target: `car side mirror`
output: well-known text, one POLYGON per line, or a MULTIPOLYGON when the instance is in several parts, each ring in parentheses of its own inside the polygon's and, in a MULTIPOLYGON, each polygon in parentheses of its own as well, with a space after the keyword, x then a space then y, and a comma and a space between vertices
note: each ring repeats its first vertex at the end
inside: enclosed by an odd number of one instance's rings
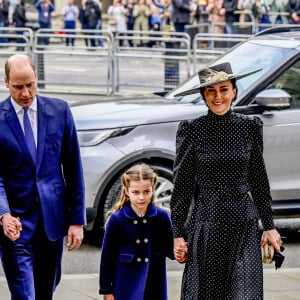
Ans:
POLYGON ((286 91, 279 89, 268 89, 262 91, 256 95, 254 100, 258 106, 260 106, 271 109, 281 109, 288 108, 290 107, 291 97, 286 91))

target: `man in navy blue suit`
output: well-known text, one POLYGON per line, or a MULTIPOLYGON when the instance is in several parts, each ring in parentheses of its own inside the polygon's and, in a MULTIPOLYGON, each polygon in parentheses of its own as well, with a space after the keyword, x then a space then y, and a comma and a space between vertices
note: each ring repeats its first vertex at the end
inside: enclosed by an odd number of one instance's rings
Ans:
POLYGON ((11 300, 51 300, 61 277, 61 264, 63 249, 63 239, 67 234, 67 246, 70 251, 79 248, 83 239, 83 226, 86 222, 84 199, 84 183, 78 142, 75 125, 68 105, 65 101, 37 95, 37 76, 34 64, 28 56, 18 54, 10 57, 5 64, 5 84, 10 93, 10 97, 0 103, 0 218, 2 226, 0 230, 0 253, 3 267, 11 295, 11 300))

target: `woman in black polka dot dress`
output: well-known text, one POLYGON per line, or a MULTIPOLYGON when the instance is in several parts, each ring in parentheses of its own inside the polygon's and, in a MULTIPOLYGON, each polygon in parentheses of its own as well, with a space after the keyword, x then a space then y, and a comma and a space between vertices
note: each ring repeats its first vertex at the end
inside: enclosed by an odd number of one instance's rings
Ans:
POLYGON ((281 238, 274 226, 272 215, 270 190, 263 157, 263 125, 261 119, 231 112, 231 105, 237 94, 236 80, 250 75, 258 71, 240 75, 232 74, 230 63, 224 63, 199 72, 201 87, 178 94, 185 95, 200 92, 205 100, 209 109, 207 114, 195 120, 181 122, 177 133, 176 146, 177 152, 174 168, 174 189, 171 201, 171 216, 174 227, 174 253, 177 261, 186 263, 182 281, 181 299, 188 300, 208 299, 213 300, 250 300, 263 299, 263 270, 260 246, 268 242, 274 246, 276 251, 280 252, 281 238), (263 222, 263 237, 259 236, 258 217, 263 222))

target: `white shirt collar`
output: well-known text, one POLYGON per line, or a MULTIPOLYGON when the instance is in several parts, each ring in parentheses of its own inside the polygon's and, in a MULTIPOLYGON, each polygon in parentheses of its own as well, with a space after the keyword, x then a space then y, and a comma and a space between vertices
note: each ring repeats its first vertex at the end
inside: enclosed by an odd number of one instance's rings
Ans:
MULTIPOLYGON (((10 97, 12 105, 14 108, 17 114, 22 110, 20 109, 23 109, 22 105, 21 107, 15 100, 14 101, 12 97, 10 97)), ((35 97, 31 105, 29 106, 31 110, 32 109, 35 112, 37 112, 37 102, 36 97, 35 97)))

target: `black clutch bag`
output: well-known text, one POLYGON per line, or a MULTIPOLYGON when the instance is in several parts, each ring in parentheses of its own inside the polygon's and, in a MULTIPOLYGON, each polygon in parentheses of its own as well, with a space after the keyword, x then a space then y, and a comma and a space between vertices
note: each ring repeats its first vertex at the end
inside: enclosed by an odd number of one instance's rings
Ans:
MULTIPOLYGON (((275 269, 277 269, 281 267, 285 257, 280 253, 276 252, 272 244, 267 243, 261 248, 262 252, 262 262, 266 264, 271 264, 274 260, 275 262, 275 269)), ((284 251, 284 247, 282 245, 280 249, 282 253, 284 251)))

